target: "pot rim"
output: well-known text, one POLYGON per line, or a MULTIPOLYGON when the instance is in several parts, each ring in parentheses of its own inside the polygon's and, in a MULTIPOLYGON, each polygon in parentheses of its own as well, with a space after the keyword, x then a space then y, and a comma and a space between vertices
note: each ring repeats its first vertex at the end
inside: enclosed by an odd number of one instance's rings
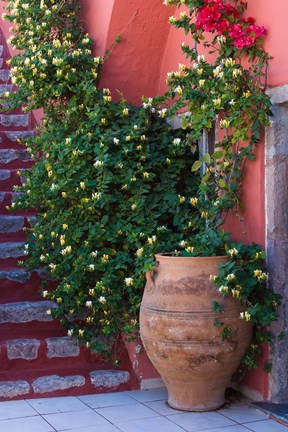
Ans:
POLYGON ((161 259, 181 259, 200 260, 218 260, 220 259, 225 260, 229 259, 229 256, 227 255, 204 256, 177 256, 173 255, 173 252, 162 252, 164 253, 159 253, 155 254, 156 261, 158 257, 161 259))

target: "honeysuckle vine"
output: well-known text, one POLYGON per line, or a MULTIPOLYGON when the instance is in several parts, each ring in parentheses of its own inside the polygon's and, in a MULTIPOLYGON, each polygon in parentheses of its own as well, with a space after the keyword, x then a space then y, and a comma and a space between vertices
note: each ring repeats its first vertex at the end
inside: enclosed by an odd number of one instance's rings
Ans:
POLYGON ((30 270, 44 268, 48 276, 58 281, 57 289, 51 290, 47 281, 43 283, 43 297, 54 300, 58 306, 47 312, 59 319, 69 333, 93 349, 110 351, 112 341, 123 331, 131 332, 138 328, 138 312, 145 281, 145 272, 153 267, 155 252, 172 249, 183 240, 183 229, 190 206, 189 201, 196 190, 198 182, 197 175, 191 172, 191 158, 188 150, 175 145, 183 136, 182 131, 173 131, 167 123, 146 110, 128 105, 124 99, 113 103, 109 88, 98 88, 97 80, 104 58, 92 56, 92 40, 83 28, 77 16, 79 9, 79 0, 17 0, 7 2, 6 18, 13 24, 10 42, 20 52, 9 60, 13 82, 18 90, 3 95, 5 107, 22 107, 26 111, 42 108, 44 115, 35 136, 24 142, 35 161, 33 168, 18 174, 25 178, 23 186, 17 188, 17 198, 10 208, 37 208, 37 219, 27 232, 27 260, 23 264, 30 270))

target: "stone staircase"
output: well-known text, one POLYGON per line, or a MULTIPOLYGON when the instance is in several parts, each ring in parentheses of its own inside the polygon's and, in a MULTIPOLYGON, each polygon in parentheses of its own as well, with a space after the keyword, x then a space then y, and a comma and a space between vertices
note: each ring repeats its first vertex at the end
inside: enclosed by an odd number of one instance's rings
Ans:
MULTIPOLYGON (((19 144, 18 139, 33 134, 33 118, 28 114, 16 110, 11 112, 0 113, 0 400, 65 395, 74 395, 124 390, 137 388, 137 381, 133 373, 128 355, 124 348, 120 347, 121 364, 125 370, 115 369, 111 360, 103 359, 99 354, 93 354, 85 347, 80 347, 75 340, 67 336, 63 328, 47 314, 47 310, 57 306, 50 301, 44 300, 40 294, 40 276, 38 272, 27 273, 17 266, 18 260, 25 258, 24 242, 26 237, 23 228, 29 225, 29 218, 33 217, 33 213, 22 212, 12 215, 6 208, 11 202, 13 195, 13 185, 19 185, 21 180, 17 172, 32 167, 32 162, 27 151, 19 144)), ((10 81, 10 73, 5 60, 10 57, 2 35, 0 48, 0 93, 15 90, 10 81)))

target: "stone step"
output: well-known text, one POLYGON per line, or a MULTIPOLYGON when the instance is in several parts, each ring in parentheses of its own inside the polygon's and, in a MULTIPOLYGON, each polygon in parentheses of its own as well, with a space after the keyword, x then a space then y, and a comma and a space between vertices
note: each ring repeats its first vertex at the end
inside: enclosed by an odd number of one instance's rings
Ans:
POLYGON ((0 243, 0 260, 2 259, 3 260, 11 258, 21 258, 25 256, 25 251, 24 242, 4 242, 0 243))
POLYGON ((0 167, 1 165, 5 166, 9 165, 13 165, 13 169, 18 167, 20 168, 24 165, 22 164, 27 164, 27 162, 32 162, 32 159, 30 154, 25 148, 19 149, 10 149, 6 148, 4 149, 0 149, 0 167), (19 166, 14 166, 17 165, 19 166))
MULTIPOLYGON (((2 193, 0 190, 0 215, 12 215, 11 211, 7 208, 11 205, 12 201, 16 201, 14 200, 22 194, 19 192, 3 191, 2 193)), ((17 209, 17 215, 20 216, 32 217, 36 213, 34 209, 28 210, 21 209, 17 209)), ((1 188, 1 184, 0 182, 0 186, 1 188)))
POLYGON ((130 390, 134 388, 129 371, 117 370, 99 370, 90 372, 78 370, 75 374, 71 375, 65 374, 61 371, 52 375, 40 375, 34 378, 26 377, 23 379, 4 381, 0 381, 0 399, 3 400, 25 398, 31 398, 47 396, 68 395, 75 395, 101 393, 111 391, 130 390))
MULTIPOLYGON (((1 81, 5 82, 9 80, 11 76, 10 70, 8 69, 0 69, 0 81, 1 81)), ((2 66, 1 64, 0 67, 2 66)))
MULTIPOLYGON (((13 84, 0 84, 0 96, 6 92, 10 92, 9 93, 13 91, 13 86, 14 88, 13 84)), ((1 79, 1 74, 0 76, 0 81, 1 79)))
POLYGON ((0 240, 1 238, 1 234, 6 234, 15 233, 21 231, 22 231, 23 228, 25 223, 25 218, 22 216, 10 215, 12 216, 0 216, 0 240))
POLYGON ((10 242, 14 241, 18 242, 26 240, 26 233, 23 228, 29 227, 28 219, 30 220, 32 219, 23 216, 17 215, 13 215, 0 215, 0 242, 10 242))
POLYGON ((21 185, 21 178, 18 174, 19 170, 21 173, 22 169, 14 168, 13 168, 11 169, 0 169, 0 190, 1 192, 5 192, 9 191, 12 192, 15 185, 21 185))
POLYGON ((37 359, 39 354, 39 349, 41 345, 44 345, 43 349, 45 358, 48 359, 77 357, 80 353, 80 347, 77 341, 73 338, 66 336, 62 337, 53 337, 47 338, 42 341, 37 338, 31 338, 7 340, 5 344, 6 346, 7 359, 11 360, 20 359, 28 361, 37 359))
MULTIPOLYGON (((3 266, 0 270, 0 304, 19 302, 23 301, 24 298, 26 302, 27 301, 39 301, 43 300, 40 287, 43 280, 36 270, 30 273, 19 267, 8 267, 3 266)), ((49 281, 49 289, 53 289, 57 283, 54 281, 49 281)))
MULTIPOLYGON (((2 140, 3 142, 3 138, 15 143, 19 139, 26 139, 32 136, 34 136, 34 131, 32 130, 16 131, 18 130, 12 131, 5 130, 1 132, 3 136, 2 140)), ((20 147, 23 148, 23 146, 20 147)))
POLYGON ((0 305, 0 325, 8 323, 11 324, 13 323, 18 324, 28 323, 33 321, 48 322, 53 320, 51 316, 48 312, 53 308, 55 308, 58 306, 53 302, 48 300, 39 301, 31 302, 28 301, 11 303, 7 303, 0 305))
POLYGON ((28 127, 29 123, 29 118, 30 118, 29 114, 1 114, 0 117, 0 126, 7 127, 28 127))
POLYGON ((10 281, 11 282, 16 282, 22 284, 26 283, 29 279, 30 277, 30 273, 22 269, 9 269, 5 270, 0 270, 0 279, 1 283, 3 283, 3 279, 6 279, 10 281))

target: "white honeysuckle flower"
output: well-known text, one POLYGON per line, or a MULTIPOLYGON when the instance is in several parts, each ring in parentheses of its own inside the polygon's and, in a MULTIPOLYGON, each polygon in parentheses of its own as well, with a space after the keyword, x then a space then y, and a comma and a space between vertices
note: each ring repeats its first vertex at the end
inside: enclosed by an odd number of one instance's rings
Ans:
POLYGON ((128 278, 125 278, 125 284, 126 286, 130 286, 134 285, 134 279, 130 277, 126 277, 128 278))
POLYGON ((99 192, 95 193, 92 193, 92 200, 98 201, 101 197, 101 193, 99 192))
POLYGON ((104 296, 100 296, 98 299, 99 302, 103 304, 107 303, 106 302, 106 298, 104 296))
POLYGON ((152 244, 156 242, 157 238, 155 234, 154 236, 148 238, 147 241, 148 244, 152 244))
POLYGON ((181 139, 180 138, 176 138, 173 140, 173 144, 176 146, 177 146, 181 143, 181 139))
POLYGON ((103 166, 104 163, 102 162, 104 161, 96 160, 93 165, 95 168, 98 167, 103 166))

